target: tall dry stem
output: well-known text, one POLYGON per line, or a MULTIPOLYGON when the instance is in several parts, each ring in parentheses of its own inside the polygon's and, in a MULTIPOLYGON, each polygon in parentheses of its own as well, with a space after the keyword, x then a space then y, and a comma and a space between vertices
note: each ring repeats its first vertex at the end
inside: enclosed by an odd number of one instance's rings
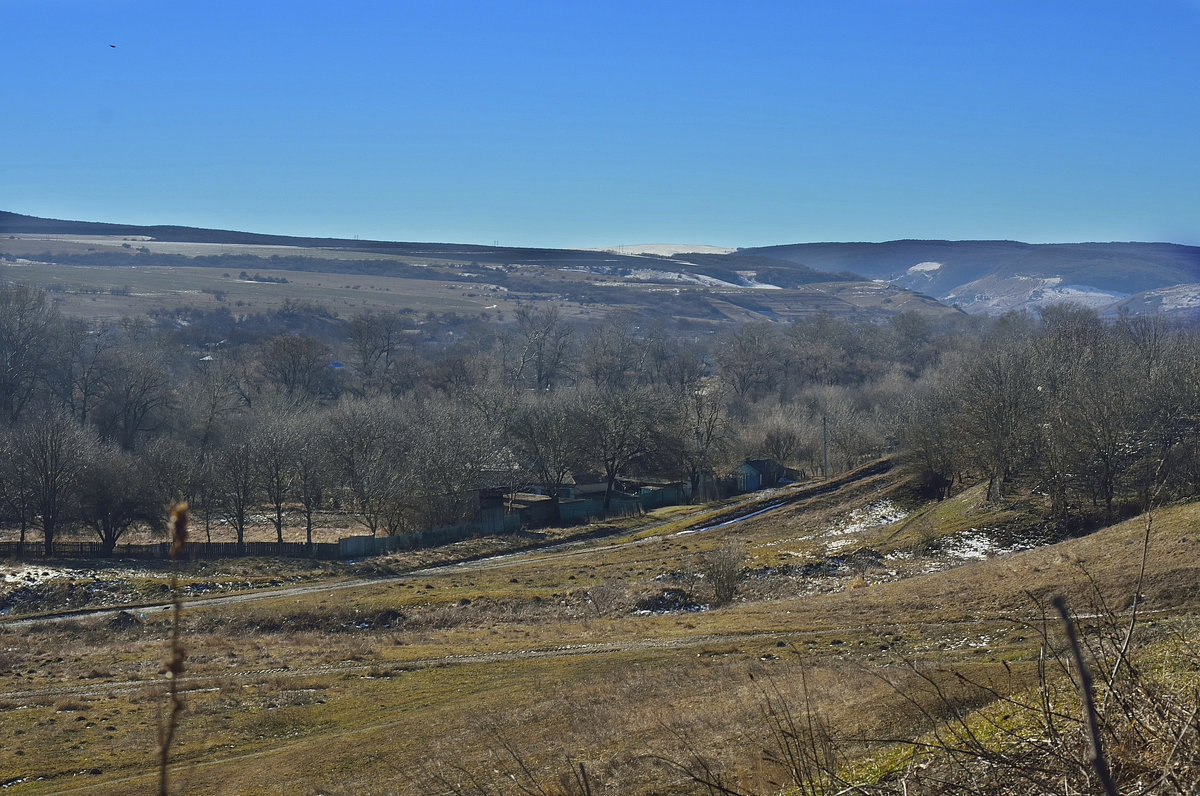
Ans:
POLYGON ((159 796, 168 796, 169 753, 178 725, 178 718, 184 707, 179 691, 179 681, 185 669, 184 664, 186 653, 181 639, 182 595, 178 585, 179 564, 183 558, 187 543, 188 507, 187 502, 178 502, 172 508, 170 514, 171 547, 170 554, 174 563, 171 576, 171 590, 173 598, 172 632, 170 645, 163 669, 168 681, 168 706, 166 716, 160 720, 158 737, 159 743, 159 796))

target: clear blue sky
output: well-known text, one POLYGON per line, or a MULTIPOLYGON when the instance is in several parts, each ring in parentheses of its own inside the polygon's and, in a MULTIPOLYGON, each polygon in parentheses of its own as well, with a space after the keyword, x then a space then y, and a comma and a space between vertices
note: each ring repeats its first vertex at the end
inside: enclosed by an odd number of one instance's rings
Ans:
POLYGON ((659 242, 746 246, 809 241, 1002 238, 1031 241, 1158 240, 1200 244, 1200 0, 1032 0, 748 1, 548 0, 544 2, 159 0, 0 0, 5 45, 0 90, 0 209, 57 218, 215 227, 299 235, 577 247, 659 242))

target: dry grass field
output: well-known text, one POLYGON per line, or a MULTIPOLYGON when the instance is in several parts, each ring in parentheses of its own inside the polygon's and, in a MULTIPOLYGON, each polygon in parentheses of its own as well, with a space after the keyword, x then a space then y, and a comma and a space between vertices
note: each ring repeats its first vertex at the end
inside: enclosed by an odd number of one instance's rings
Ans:
POLYGON ((287 278, 287 284, 239 280, 237 274, 207 267, 144 266, 133 269, 45 264, 0 265, 0 279, 18 281, 52 290, 60 310, 75 317, 108 318, 142 316, 157 310, 173 310, 181 306, 199 309, 229 308, 234 315, 278 309, 287 301, 318 303, 346 318, 360 312, 413 309, 425 312, 494 313, 515 308, 515 300, 493 289, 460 283, 396 277, 264 269, 254 272, 271 278, 287 278))
MULTIPOLYGON (((652 793, 806 793, 788 751, 818 747, 837 775, 866 784, 884 782, 913 758, 901 740, 927 738, 945 722, 977 718, 1008 704, 1004 727, 1020 724, 1013 706, 1043 683, 1044 650, 1060 651, 1061 631, 1047 607, 1050 595, 1064 595, 1086 635, 1127 614, 1138 580, 1148 518, 1138 517, 1083 538, 1037 545, 1037 507, 1025 502, 990 508, 974 488, 938 505, 911 500, 901 475, 887 472, 848 480, 835 491, 796 493, 792 502, 748 519, 711 529, 715 511, 675 509, 638 519, 599 539, 453 564, 454 555, 479 554, 469 546, 303 572, 262 562, 236 574, 258 590, 186 604, 183 625, 188 667, 181 681, 186 706, 170 756, 172 792, 206 794, 652 793), (745 575, 732 602, 717 607, 705 569, 716 552, 738 559, 745 575), (815 743, 796 743, 798 728, 819 728, 815 743)), ((0 627, 0 732, 8 741, 0 758, 0 782, 14 794, 156 792, 156 734, 166 703, 161 667, 170 633, 170 613, 157 606, 54 620, 27 620, 8 613, 0 627)), ((1196 636, 1200 504, 1160 508, 1151 519, 1136 648, 1177 683, 1195 682, 1194 656, 1182 653, 1196 636)), ((226 565, 189 564, 182 573, 184 584, 209 577, 226 565)), ((139 575, 161 584, 164 572, 139 575)))

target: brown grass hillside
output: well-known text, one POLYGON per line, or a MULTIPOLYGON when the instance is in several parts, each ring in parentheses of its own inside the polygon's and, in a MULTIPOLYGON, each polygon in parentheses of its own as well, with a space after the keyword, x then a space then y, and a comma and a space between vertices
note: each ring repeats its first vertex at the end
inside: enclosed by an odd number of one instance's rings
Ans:
MULTIPOLYGON (((942 504, 906 504, 901 477, 891 473, 853 480, 833 493, 802 499, 742 523, 690 535, 676 513, 638 531, 574 546, 372 580, 283 592, 251 601, 193 604, 185 613, 186 705, 172 759, 176 792, 233 794, 626 793, 784 792, 801 792, 779 728, 818 726, 822 758, 836 775, 886 793, 914 760, 905 740, 937 738, 957 721, 967 728, 1008 703, 1003 727, 1015 736, 1036 734, 1038 724, 1014 707, 1053 682, 1064 727, 1077 715, 1058 667, 1038 664, 1061 654, 1062 631, 1047 605, 1050 595, 1064 595, 1088 638, 1126 625, 1150 527, 1135 652, 1182 683, 1191 663, 1172 643, 1192 638, 1200 564, 1199 503, 1170 506, 1075 540, 973 560, 955 553, 955 541, 989 534, 1011 540, 1013 530, 1036 526, 1036 511, 1026 502, 991 508, 974 489, 942 504), (703 573, 704 557, 718 548, 736 552, 747 575, 731 605, 698 610, 712 600, 703 573)), ((15 793, 153 793, 155 728, 165 699, 159 671, 169 632, 168 612, 153 609, 28 623, 6 619, 0 631, 0 730, 10 741, 0 759, 0 779, 15 793)), ((914 778, 911 792, 938 792, 914 778)))

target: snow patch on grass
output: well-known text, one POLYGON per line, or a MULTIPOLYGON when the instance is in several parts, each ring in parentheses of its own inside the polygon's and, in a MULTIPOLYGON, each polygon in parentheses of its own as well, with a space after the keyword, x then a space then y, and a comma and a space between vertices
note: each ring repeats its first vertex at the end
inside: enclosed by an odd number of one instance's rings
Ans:
POLYGON ((0 566, 0 573, 3 577, 4 582, 9 584, 18 583, 24 585, 36 585, 56 578, 71 577, 75 575, 64 570, 48 567, 23 565, 13 566, 0 566))
POLYGON ((907 516, 907 512, 899 508, 892 501, 884 499, 854 510, 813 536, 805 536, 774 542, 769 545, 777 545, 791 542, 808 541, 815 538, 825 540, 827 553, 834 553, 859 542, 861 536, 865 531, 897 521, 907 516))
POLYGON ((986 529, 973 529, 948 538, 942 543, 942 553, 949 557, 965 560, 981 560, 1033 548, 1035 544, 1031 542, 1022 542, 1002 544, 992 538, 986 529))
POLYGON ((906 517, 908 513, 897 507, 891 500, 881 500, 850 512, 842 523, 831 527, 831 531, 837 535, 844 535, 860 533, 869 529, 894 522, 906 517))

